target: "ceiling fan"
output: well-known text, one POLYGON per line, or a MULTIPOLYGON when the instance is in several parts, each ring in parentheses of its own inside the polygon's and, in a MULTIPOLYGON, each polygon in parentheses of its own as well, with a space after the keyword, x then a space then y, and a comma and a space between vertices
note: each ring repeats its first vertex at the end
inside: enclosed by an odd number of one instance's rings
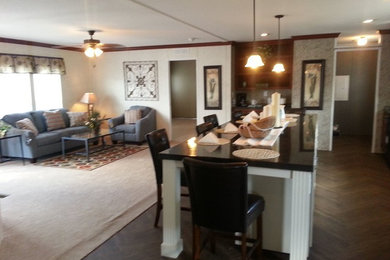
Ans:
POLYGON ((98 57, 102 54, 104 49, 111 48, 115 48, 126 47, 120 44, 105 43, 101 43, 101 41, 97 39, 92 38, 96 32, 103 32, 99 30, 89 30, 87 31, 90 37, 89 39, 84 39, 83 44, 79 44, 75 46, 55 46, 55 48, 63 49, 67 49, 80 48, 84 49, 84 54, 88 57, 98 57))
POLYGON ((84 52, 86 56, 91 57, 99 57, 103 52, 103 50, 101 49, 108 48, 112 48, 123 47, 123 45, 117 44, 104 44, 99 41, 101 40, 95 39, 93 38, 94 34, 95 34, 96 30, 88 30, 88 33, 90 37, 89 39, 85 39, 84 42, 83 47, 85 50, 84 52))

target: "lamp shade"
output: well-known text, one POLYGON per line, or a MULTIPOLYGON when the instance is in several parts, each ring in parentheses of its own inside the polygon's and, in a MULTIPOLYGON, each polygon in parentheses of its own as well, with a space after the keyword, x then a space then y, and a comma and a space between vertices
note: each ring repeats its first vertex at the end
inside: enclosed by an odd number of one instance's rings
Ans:
POLYGON ((85 93, 82 97, 80 101, 82 103, 88 104, 92 104, 96 102, 97 99, 95 94, 93 93, 85 93))
POLYGON ((246 63, 245 67, 249 67, 254 69, 260 67, 260 66, 264 66, 264 64, 260 56, 261 55, 254 55, 256 54, 252 55, 248 58, 247 65, 246 63))
POLYGON ((284 72, 285 70, 284 65, 282 63, 278 63, 276 64, 275 64, 272 70, 272 71, 277 73, 284 72))

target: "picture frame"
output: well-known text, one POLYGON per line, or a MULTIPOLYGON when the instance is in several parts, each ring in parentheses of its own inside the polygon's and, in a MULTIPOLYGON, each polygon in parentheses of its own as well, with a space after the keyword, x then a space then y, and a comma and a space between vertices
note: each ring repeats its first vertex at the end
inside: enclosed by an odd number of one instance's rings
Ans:
POLYGON ((302 63, 302 76, 301 99, 301 107, 310 110, 322 110, 323 102, 324 83, 325 71, 325 59, 319 60, 304 60, 302 63))
POLYGON ((315 141, 314 136, 316 135, 312 132, 316 130, 316 122, 317 118, 316 115, 312 114, 305 114, 303 118, 300 121, 300 151, 314 151, 315 145, 315 141))
POLYGON ((216 65, 212 66, 204 66, 204 92, 205 110, 222 110, 222 81, 221 77, 222 71, 222 65, 216 65))
POLYGON ((125 96, 125 100, 134 101, 159 101, 158 78, 158 61, 124 61, 123 64, 124 76, 125 96))

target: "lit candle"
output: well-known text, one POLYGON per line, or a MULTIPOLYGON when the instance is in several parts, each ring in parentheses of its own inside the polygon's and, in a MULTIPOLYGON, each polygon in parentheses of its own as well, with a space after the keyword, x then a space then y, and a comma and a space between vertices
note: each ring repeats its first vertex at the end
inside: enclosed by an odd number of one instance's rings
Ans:
POLYGON ((275 126, 273 127, 280 127, 280 93, 276 92, 272 94, 272 115, 275 116, 275 126))

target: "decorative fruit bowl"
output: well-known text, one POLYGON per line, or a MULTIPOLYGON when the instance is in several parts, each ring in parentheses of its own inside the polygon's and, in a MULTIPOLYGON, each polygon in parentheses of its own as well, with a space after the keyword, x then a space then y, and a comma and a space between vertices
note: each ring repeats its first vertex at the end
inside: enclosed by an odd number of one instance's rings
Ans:
POLYGON ((239 130, 238 128, 239 133, 242 137, 251 138, 255 138, 259 139, 264 138, 268 135, 274 126, 275 122, 275 118, 274 116, 270 116, 257 121, 252 123, 245 123, 239 126, 239 130))

